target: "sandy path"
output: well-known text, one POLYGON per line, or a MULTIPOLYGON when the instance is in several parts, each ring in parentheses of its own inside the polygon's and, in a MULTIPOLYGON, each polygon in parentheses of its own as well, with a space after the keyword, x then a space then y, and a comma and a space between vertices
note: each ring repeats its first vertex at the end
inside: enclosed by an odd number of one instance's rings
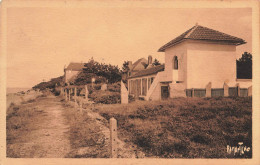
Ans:
POLYGON ((36 102, 27 106, 30 106, 30 108, 34 108, 38 110, 42 110, 43 112, 41 116, 35 120, 33 124, 35 129, 28 131, 25 141, 21 139, 17 139, 17 142, 11 145, 10 149, 14 148, 15 150, 19 150, 19 157, 24 157, 37 158, 41 157, 48 158, 62 158, 66 156, 70 151, 69 130, 69 126, 65 122, 64 116, 61 114, 64 109, 61 104, 60 99, 53 96, 38 98, 36 102))

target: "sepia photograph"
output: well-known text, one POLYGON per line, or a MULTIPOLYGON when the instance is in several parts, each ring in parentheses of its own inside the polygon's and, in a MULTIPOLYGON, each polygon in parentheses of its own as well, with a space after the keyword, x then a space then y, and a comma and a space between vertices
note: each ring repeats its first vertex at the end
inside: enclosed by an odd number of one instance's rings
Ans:
MULTIPOLYGON (((1 136, 1 153, 0 164, 12 164, 7 160, 19 162, 20 158, 64 158, 58 160, 83 160, 87 158, 94 161, 102 158, 103 164, 110 160, 119 160, 125 158, 134 164, 139 160, 161 161, 187 160, 191 161, 202 160, 229 160, 240 163, 257 159, 253 164, 260 163, 258 156, 259 150, 254 139, 259 139, 259 121, 258 102, 255 98, 259 97, 259 56, 258 52, 259 26, 254 19, 259 23, 259 9, 252 6, 260 6, 255 0, 248 3, 234 3, 225 1, 216 3, 219 7, 207 3, 194 7, 191 1, 182 5, 169 1, 71 1, 26 1, 22 2, 5 0, 1 2, 1 128, 4 132, 1 136)), ((41 159, 32 159, 43 163, 41 159)))

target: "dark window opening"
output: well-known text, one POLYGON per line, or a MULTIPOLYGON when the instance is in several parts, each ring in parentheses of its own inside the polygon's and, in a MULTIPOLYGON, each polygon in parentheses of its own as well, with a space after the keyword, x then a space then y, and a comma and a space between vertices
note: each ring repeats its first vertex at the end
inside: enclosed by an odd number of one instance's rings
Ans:
POLYGON ((178 57, 176 56, 174 56, 173 61, 173 69, 178 70, 178 57))

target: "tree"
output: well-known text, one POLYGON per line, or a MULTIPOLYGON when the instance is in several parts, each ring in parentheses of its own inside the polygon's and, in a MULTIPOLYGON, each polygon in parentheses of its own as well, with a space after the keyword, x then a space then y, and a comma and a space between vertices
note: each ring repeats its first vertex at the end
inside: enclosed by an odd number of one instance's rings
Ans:
POLYGON ((155 58, 154 62, 151 64, 154 66, 161 65, 161 63, 155 58))
POLYGON ((252 79, 252 54, 247 52, 244 52, 242 55, 242 57, 236 61, 237 65, 237 78, 240 79, 252 79))
POLYGON ((90 77, 94 77, 102 82, 104 81, 104 77, 108 82, 109 83, 113 83, 117 82, 121 80, 121 75, 122 71, 116 66, 109 64, 100 63, 96 61, 92 58, 89 62, 84 65, 83 72, 80 74, 79 75, 75 81, 76 83, 77 84, 83 81, 85 82, 89 82, 90 77))
POLYGON ((130 70, 129 67, 129 62, 128 61, 124 61, 122 68, 122 72, 125 73, 126 73, 130 70))

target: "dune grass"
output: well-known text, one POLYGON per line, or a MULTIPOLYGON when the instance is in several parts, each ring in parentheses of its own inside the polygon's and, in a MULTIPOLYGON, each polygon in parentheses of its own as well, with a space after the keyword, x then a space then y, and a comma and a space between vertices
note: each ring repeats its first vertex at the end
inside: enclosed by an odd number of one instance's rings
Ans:
POLYGON ((22 102, 24 103, 18 106, 14 104, 11 104, 9 108, 7 109, 6 114, 6 133, 7 153, 7 157, 17 158, 22 156, 19 152, 21 150, 18 148, 12 148, 11 150, 10 146, 13 144, 19 143, 26 142, 30 139, 28 139, 28 134, 31 130, 35 129, 35 125, 36 121, 42 120, 42 116, 44 115, 44 111, 38 108, 33 108, 29 106, 28 107, 28 103, 33 103, 36 101, 34 100, 30 100, 27 102, 22 102))
POLYGON ((66 106, 66 111, 64 111, 64 115, 70 127, 69 134, 69 138, 71 147, 71 151, 70 152, 66 157, 71 158, 106 158, 110 156, 108 149, 108 147, 105 141, 105 137, 102 133, 100 127, 99 128, 93 119, 92 119, 88 116, 86 110, 81 113, 68 104, 64 103, 65 108, 66 106))
POLYGON ((252 148, 252 97, 241 98, 221 97, 218 98, 178 98, 161 101, 138 101, 125 105, 118 104, 114 105, 99 106, 94 109, 107 119, 112 117, 116 118, 118 122, 119 138, 124 139, 125 142, 130 142, 136 144, 149 157, 176 158, 226 158, 233 157, 252 158, 252 151, 241 156, 237 155, 227 155, 227 145, 237 146, 238 142, 242 142, 248 147, 252 148))

